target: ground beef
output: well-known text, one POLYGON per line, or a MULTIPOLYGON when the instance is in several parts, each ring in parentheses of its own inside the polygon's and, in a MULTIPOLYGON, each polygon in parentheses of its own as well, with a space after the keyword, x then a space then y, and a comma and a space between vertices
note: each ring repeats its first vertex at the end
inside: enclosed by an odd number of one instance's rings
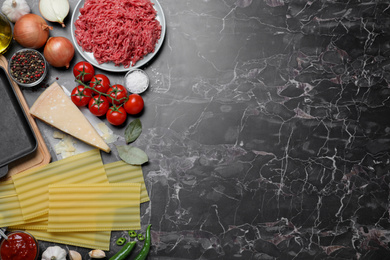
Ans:
POLYGON ((93 52, 95 58, 99 64, 110 62, 114 62, 116 66, 122 65, 126 68, 133 66, 147 54, 154 52, 156 44, 161 34, 161 26, 159 22, 156 18, 157 13, 150 0, 86 0, 84 5, 80 10, 80 15, 75 22, 75 35, 78 43, 85 52, 93 52))

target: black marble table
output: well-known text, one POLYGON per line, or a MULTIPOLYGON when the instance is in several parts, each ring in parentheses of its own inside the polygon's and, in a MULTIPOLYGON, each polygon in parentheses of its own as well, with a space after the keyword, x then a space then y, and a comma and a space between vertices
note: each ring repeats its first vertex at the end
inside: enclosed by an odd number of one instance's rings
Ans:
MULTIPOLYGON (((146 104, 145 111, 140 117, 144 131, 135 144, 147 152, 150 162, 142 167, 151 201, 141 205, 143 231, 148 223, 152 224, 152 246, 149 259, 390 259, 389 184, 390 152, 390 1, 220 0, 160 0, 167 21, 167 34, 162 48, 154 59, 143 68, 151 77, 150 89, 143 95, 146 104)), ((56 81, 71 90, 75 85, 70 70, 51 68, 46 82, 56 81)), ((53 24, 52 36, 70 36, 70 14, 65 21, 67 28, 53 24)), ((31 104, 44 89, 23 89, 24 95, 31 104)), ((122 83, 124 73, 104 72, 115 82, 122 83)), ((104 155, 105 162, 119 160, 115 154, 104 155)), ((19 47, 15 42, 5 56, 11 55, 19 47)), ((119 248, 113 245, 107 255, 112 256, 119 248)), ((29 5, 38 14, 37 0, 29 5)), ((71 65, 83 59, 77 53, 71 65)), ((124 233, 112 232, 113 241, 124 233)), ((89 249, 75 248, 86 256, 89 249)), ((78 1, 71 0, 71 13, 78 1)), ((42 250, 52 243, 41 243, 42 250)), ((124 127, 117 127, 116 132, 122 132, 124 127)))

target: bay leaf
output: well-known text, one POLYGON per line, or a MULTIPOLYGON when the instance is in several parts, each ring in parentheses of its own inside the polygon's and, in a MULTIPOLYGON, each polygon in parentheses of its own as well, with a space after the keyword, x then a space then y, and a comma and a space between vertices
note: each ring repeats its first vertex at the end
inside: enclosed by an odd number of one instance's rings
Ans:
POLYGON ((125 130, 125 137, 126 143, 130 143, 135 141, 140 135, 142 131, 142 124, 139 118, 136 119, 129 123, 125 130))
POLYGON ((148 161, 148 157, 146 153, 142 150, 136 147, 135 147, 128 145, 124 145, 120 146, 116 146, 118 151, 119 157, 124 161, 129 164, 134 165, 141 165, 146 162, 148 161))

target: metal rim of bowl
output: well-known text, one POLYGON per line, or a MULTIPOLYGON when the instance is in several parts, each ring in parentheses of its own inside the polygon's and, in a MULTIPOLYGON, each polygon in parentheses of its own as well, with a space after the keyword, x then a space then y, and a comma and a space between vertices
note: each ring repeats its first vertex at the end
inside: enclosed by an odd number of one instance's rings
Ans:
POLYGON ((9 62, 8 63, 8 68, 9 74, 13 81, 14 81, 19 85, 25 87, 33 87, 39 84, 43 81, 46 76, 47 72, 47 62, 42 53, 34 49, 29 48, 25 48, 15 52, 10 58, 9 62), (43 75, 36 81, 31 83, 22 83, 20 82, 12 76, 11 69, 11 61, 13 57, 19 53, 23 52, 26 51, 33 51, 40 55, 43 60, 44 60, 45 66, 43 75))

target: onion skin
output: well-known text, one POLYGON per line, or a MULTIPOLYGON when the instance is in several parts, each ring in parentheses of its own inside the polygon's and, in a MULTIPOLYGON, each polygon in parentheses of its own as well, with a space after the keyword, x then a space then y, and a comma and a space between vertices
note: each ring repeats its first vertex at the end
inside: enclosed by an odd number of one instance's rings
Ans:
POLYGON ((64 37, 58 36, 60 37, 50 37, 47 42, 45 46, 44 51, 43 53, 46 60, 51 66, 56 67, 64 67, 69 68, 70 62, 73 58, 75 52, 74 47, 70 40, 64 37))
POLYGON ((52 27, 48 25, 44 19, 38 15, 30 13, 24 15, 18 19, 16 23, 15 23, 13 35, 14 39, 22 46, 27 48, 38 49, 44 46, 49 36, 49 31, 52 30, 52 27))

